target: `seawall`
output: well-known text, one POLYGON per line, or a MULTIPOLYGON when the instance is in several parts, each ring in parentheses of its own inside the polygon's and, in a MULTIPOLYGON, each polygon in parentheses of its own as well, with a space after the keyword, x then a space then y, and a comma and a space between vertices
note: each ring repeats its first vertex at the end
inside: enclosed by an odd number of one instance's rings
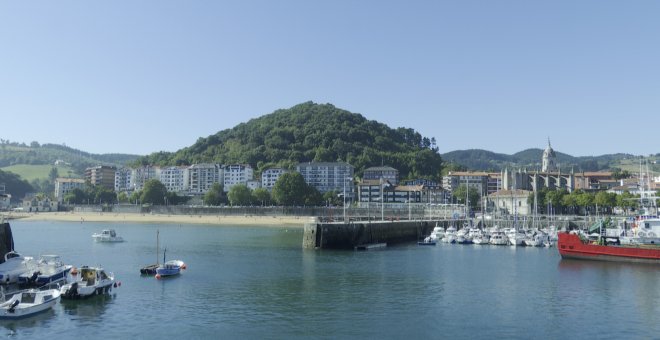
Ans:
POLYGON ((303 248, 308 249, 353 249, 360 245, 380 243, 394 244, 408 242, 414 242, 428 236, 437 224, 445 228, 452 224, 462 225, 465 221, 431 220, 408 220, 404 221, 353 221, 349 223, 333 222, 311 222, 305 224, 303 235, 303 248))

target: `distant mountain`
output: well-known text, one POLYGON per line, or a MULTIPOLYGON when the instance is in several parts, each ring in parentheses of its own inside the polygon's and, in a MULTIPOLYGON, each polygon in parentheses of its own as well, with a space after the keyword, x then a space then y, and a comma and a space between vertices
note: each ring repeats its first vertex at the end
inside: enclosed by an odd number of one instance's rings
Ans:
POLYGON ((345 161, 355 167, 357 176, 361 176, 363 170, 368 167, 384 165, 391 166, 399 170, 401 178, 426 178, 439 180, 442 163, 434 138, 423 137, 413 129, 401 127, 394 129, 376 121, 368 120, 361 115, 337 108, 330 104, 318 104, 311 102, 306 102, 287 109, 282 109, 200 139, 193 145, 173 153, 160 152, 143 157, 136 164, 169 165, 186 165, 198 163, 249 164, 259 172, 266 168, 276 166, 291 169, 298 163, 311 161, 326 162, 345 161))
MULTIPOLYGON (((543 150, 538 148, 531 148, 516 153, 512 155, 501 154, 479 149, 463 150, 454 151, 442 154, 444 161, 458 164, 471 170, 480 171, 499 171, 505 168, 526 168, 529 170, 541 170, 543 150)), ((575 157, 555 150, 557 161, 561 169, 579 171, 592 171, 605 170, 620 166, 621 161, 637 157, 633 155, 620 153, 597 156, 589 156, 575 157)))
POLYGON ((79 174, 83 173, 85 168, 98 165, 108 165, 121 166, 134 161, 140 157, 139 155, 119 154, 93 154, 62 145, 50 144, 39 145, 36 141, 28 145, 21 143, 14 143, 4 140, 0 144, 0 167, 5 167, 22 164, 29 165, 38 165, 53 164, 58 161, 68 164, 79 174))

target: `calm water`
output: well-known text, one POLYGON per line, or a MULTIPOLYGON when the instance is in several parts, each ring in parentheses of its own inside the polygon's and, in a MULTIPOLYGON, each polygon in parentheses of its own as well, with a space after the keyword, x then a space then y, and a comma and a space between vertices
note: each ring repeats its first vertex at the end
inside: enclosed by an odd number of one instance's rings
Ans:
POLYGON ((94 243, 90 235, 110 225, 99 223, 23 222, 11 221, 16 250, 26 255, 57 254, 73 265, 101 265, 116 275, 122 286, 109 295, 78 302, 63 301, 49 313, 21 321, 0 321, 0 332, 9 338, 81 337, 86 334, 96 334, 104 338, 287 338, 568 338, 660 338, 660 270, 658 266, 569 261, 561 261, 556 249, 447 245, 420 247, 413 244, 366 252, 338 251, 305 251, 301 249, 302 230, 298 228, 136 224, 116 224, 112 225, 128 242, 117 244, 94 243), (140 276, 139 267, 155 262, 156 230, 160 230, 161 249, 167 247, 168 259, 183 259, 189 267, 180 277, 164 280, 140 276))

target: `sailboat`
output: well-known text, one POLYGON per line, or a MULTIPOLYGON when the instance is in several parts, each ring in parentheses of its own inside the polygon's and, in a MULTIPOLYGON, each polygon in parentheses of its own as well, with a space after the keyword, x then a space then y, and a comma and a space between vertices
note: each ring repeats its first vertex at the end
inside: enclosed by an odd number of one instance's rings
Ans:
POLYGON ((154 264, 148 265, 140 269, 140 273, 143 275, 156 275, 156 269, 160 266, 159 261, 159 232, 157 229, 156 255, 156 260, 157 258, 156 264, 154 264))
POLYGON ((186 269, 186 265, 183 261, 179 260, 174 260, 166 261, 166 250, 165 248, 163 258, 163 264, 158 266, 156 269, 156 273, 155 277, 158 279, 162 277, 172 276, 179 275, 181 271, 186 269))

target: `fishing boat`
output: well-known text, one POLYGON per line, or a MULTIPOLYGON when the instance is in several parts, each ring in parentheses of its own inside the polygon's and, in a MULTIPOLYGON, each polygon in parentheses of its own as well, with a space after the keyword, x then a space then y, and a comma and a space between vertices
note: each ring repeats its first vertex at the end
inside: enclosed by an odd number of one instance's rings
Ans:
POLYGON ((38 261, 35 269, 19 275, 18 280, 19 285, 26 286, 41 286, 55 282, 60 282, 66 279, 67 276, 73 266, 64 264, 59 255, 42 255, 38 261))
POLYGON ((65 284, 60 290, 63 299, 79 299, 111 292, 113 287, 117 288, 120 284, 115 281, 114 273, 106 272, 102 267, 96 267, 82 266, 79 271, 80 275, 77 279, 70 283, 65 284))
POLYGON ((600 241, 593 242, 580 236, 577 232, 572 231, 570 232, 562 232, 558 233, 558 239, 557 248, 562 258, 567 259, 579 259, 609 261, 660 264, 660 246, 654 245, 607 245, 605 241, 600 241))
POLYGON ((153 264, 145 266, 140 269, 140 273, 143 275, 155 275, 157 274, 156 269, 160 266, 159 259, 159 232, 157 229, 156 248, 156 260, 157 258, 156 264, 153 264))
POLYGON ((115 230, 113 229, 105 229, 100 233, 93 233, 92 238, 97 242, 123 242, 124 240, 122 237, 117 235, 115 230))
POLYGON ((41 290, 35 289, 31 289, 15 293, 10 299, 0 304, 0 319, 16 319, 28 317, 51 309, 60 299, 61 293, 56 289, 41 290))
POLYGON ((163 264, 159 265, 156 269, 156 278, 159 279, 163 277, 174 276, 179 275, 182 270, 186 269, 186 265, 183 261, 179 260, 174 260, 166 261, 166 248, 163 257, 163 264))
POLYGON ((23 256, 13 250, 8 252, 4 256, 4 261, 0 265, 0 283, 7 284, 17 283, 20 275, 29 272, 33 272, 36 268, 37 264, 33 257, 23 256))

